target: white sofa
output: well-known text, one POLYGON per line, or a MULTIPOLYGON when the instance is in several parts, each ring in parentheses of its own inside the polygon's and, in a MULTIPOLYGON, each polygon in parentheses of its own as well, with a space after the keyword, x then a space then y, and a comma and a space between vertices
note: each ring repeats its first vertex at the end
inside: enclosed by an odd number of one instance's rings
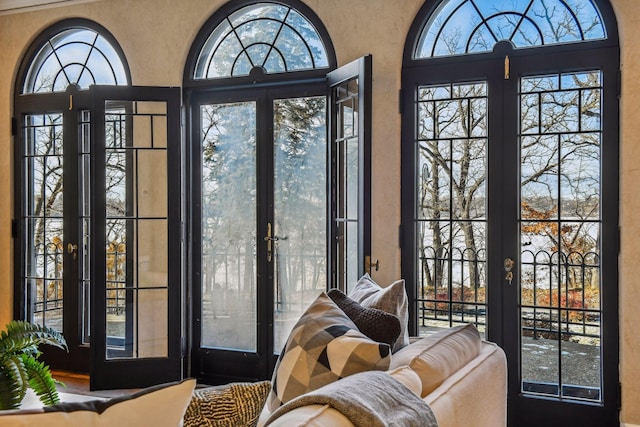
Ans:
MULTIPOLYGON (((399 375, 394 374, 395 378, 407 386, 422 398, 430 407, 440 427, 497 427, 506 426, 507 376, 506 358, 502 349, 493 343, 482 341, 472 325, 466 325, 439 332, 431 336, 416 340, 393 356, 391 369, 397 371, 404 366, 418 375, 406 375, 406 370, 399 375)), ((342 414, 328 405, 309 405, 294 409, 274 420, 270 420, 269 426, 310 426, 353 427, 354 425, 342 414)), ((262 426, 269 419, 270 413, 264 409, 257 426, 262 426)))

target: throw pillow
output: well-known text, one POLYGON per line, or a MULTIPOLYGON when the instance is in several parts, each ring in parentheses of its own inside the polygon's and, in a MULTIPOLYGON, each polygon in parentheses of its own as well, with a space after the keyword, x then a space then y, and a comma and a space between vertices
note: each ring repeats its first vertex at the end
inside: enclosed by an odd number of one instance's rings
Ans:
POLYGON ((108 426, 129 427, 147 426, 160 427, 173 427, 181 425, 184 413, 189 403, 196 383, 195 378, 176 383, 165 384, 144 389, 134 394, 107 400, 66 403, 62 403, 37 410, 19 411, 13 411, 8 415, 0 415, 0 425, 8 427, 44 426, 51 427, 104 427, 108 426))
POLYGON ((472 323, 442 330, 417 341, 395 353, 391 365, 391 369, 403 366, 409 366, 419 375, 422 382, 421 398, 433 391, 446 379, 478 355, 480 351, 481 339, 478 331, 472 323))
POLYGON ((401 328, 400 335, 392 347, 394 353, 409 344, 408 323, 408 300, 405 288, 405 283, 403 279, 397 281, 384 288, 379 285, 366 273, 348 293, 348 296, 365 307, 375 308, 397 316, 400 322, 401 328))
POLYGON ((345 313, 355 324, 360 331, 375 341, 385 343, 393 346, 400 334, 401 330, 401 326, 398 317, 393 314, 373 308, 364 307, 360 304, 347 296, 338 289, 330 289, 327 294, 345 313))
POLYGON ((191 400, 184 416, 184 427, 195 427, 199 426, 214 427, 254 427, 264 405, 271 386, 269 380, 253 383, 233 383, 221 386, 201 388, 194 391, 191 400))
POLYGON ((293 328, 276 364, 272 379, 272 388, 267 399, 268 410, 272 412, 284 403, 296 397, 358 372, 373 370, 387 370, 391 360, 390 345, 375 342, 359 331, 357 327, 341 309, 323 291, 306 310, 293 328))

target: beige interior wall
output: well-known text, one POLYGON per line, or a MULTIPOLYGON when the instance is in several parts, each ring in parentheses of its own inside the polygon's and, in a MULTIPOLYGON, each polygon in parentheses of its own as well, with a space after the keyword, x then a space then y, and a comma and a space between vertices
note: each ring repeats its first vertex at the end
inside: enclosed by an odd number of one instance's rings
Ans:
MULTIPOLYGON (((12 108, 12 89, 16 71, 25 49, 43 28, 63 18, 80 17, 94 20, 108 29, 120 43, 128 59, 135 85, 181 85, 184 63, 193 39, 205 21, 224 2, 220 0, 189 0, 187 7, 172 0, 103 0, 94 2, 0 16, 0 326, 12 319, 12 243, 10 226, 13 213, 12 139, 9 126, 12 108)), ((305 0, 326 25, 335 46, 339 66, 368 53, 373 54, 373 249, 372 258, 380 260, 381 269, 373 277, 381 283, 388 283, 400 276, 400 268, 397 227, 400 221, 400 116, 398 112, 398 94, 403 46, 411 21, 425 0, 305 0)), ((640 145, 637 141, 640 135, 640 104, 636 95, 640 90, 640 45, 635 34, 640 23, 638 0, 611 0, 617 13, 622 47, 621 150, 621 212, 622 246, 620 258, 621 374, 623 397, 622 422, 640 425, 640 337, 634 333, 634 326, 640 322, 640 312, 635 307, 640 298, 639 276, 635 270, 636 254, 640 252, 640 242, 633 237, 640 235, 640 200, 637 182, 640 178, 640 145)))
POLYGON ((638 100, 640 91, 640 81, 637 76, 640 75, 640 41, 637 36, 637 30, 640 23, 640 10, 637 0, 613 0, 613 4, 618 22, 621 46, 622 90, 620 102, 621 112, 620 123, 621 127, 620 136, 620 178, 621 182, 620 205, 621 249, 619 258, 620 272, 619 294, 620 308, 620 376, 622 384, 622 406, 621 421, 630 424, 640 425, 640 335, 634 331, 640 323, 640 310, 636 309, 640 298, 640 275, 637 270, 637 255, 640 250, 640 240, 635 240, 640 234, 640 187, 638 183, 640 179, 640 119, 640 101, 638 100))

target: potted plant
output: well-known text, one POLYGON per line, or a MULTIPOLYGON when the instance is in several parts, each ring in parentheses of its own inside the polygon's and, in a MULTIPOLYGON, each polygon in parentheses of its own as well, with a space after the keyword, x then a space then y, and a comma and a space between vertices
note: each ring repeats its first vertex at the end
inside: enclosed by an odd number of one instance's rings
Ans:
POLYGON ((41 344, 47 344, 67 350, 67 344, 61 333, 47 327, 23 321, 12 321, 6 327, 6 331, 0 332, 0 410, 17 409, 21 404, 28 387, 31 387, 44 405, 48 406, 59 402, 56 386, 59 382, 54 380, 48 366, 43 362, 37 360, 41 353, 38 347, 41 344))

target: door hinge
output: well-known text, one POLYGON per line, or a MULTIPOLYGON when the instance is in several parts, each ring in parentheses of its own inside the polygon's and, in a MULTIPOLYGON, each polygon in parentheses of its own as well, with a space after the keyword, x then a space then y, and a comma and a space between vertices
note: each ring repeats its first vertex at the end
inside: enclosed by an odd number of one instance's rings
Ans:
POLYGON ((399 89, 399 110, 398 110, 401 115, 404 113, 404 91, 403 89, 399 89))
POLYGON ((18 123, 16 118, 12 116, 11 121, 11 134, 12 136, 16 136, 18 131, 18 123))
POLYGON ((621 252, 621 227, 618 227, 617 245, 617 250, 618 256, 621 252))
POLYGON ((404 239, 403 226, 401 223, 398 228, 398 240, 399 248, 402 249, 404 245, 404 239))
POLYGON ((17 238, 18 236, 18 230, 17 223, 16 219, 12 219, 11 224, 11 237, 13 238, 17 238))
POLYGON ((508 54, 506 57, 505 55, 504 66, 504 79, 507 80, 510 78, 510 60, 508 54))
POLYGON ((617 91, 618 89, 617 97, 620 98, 621 98, 622 92, 622 71, 620 68, 618 71, 617 91))
POLYGON ((622 385, 620 381, 618 384, 618 394, 617 398, 618 410, 619 412, 622 408, 622 385))

